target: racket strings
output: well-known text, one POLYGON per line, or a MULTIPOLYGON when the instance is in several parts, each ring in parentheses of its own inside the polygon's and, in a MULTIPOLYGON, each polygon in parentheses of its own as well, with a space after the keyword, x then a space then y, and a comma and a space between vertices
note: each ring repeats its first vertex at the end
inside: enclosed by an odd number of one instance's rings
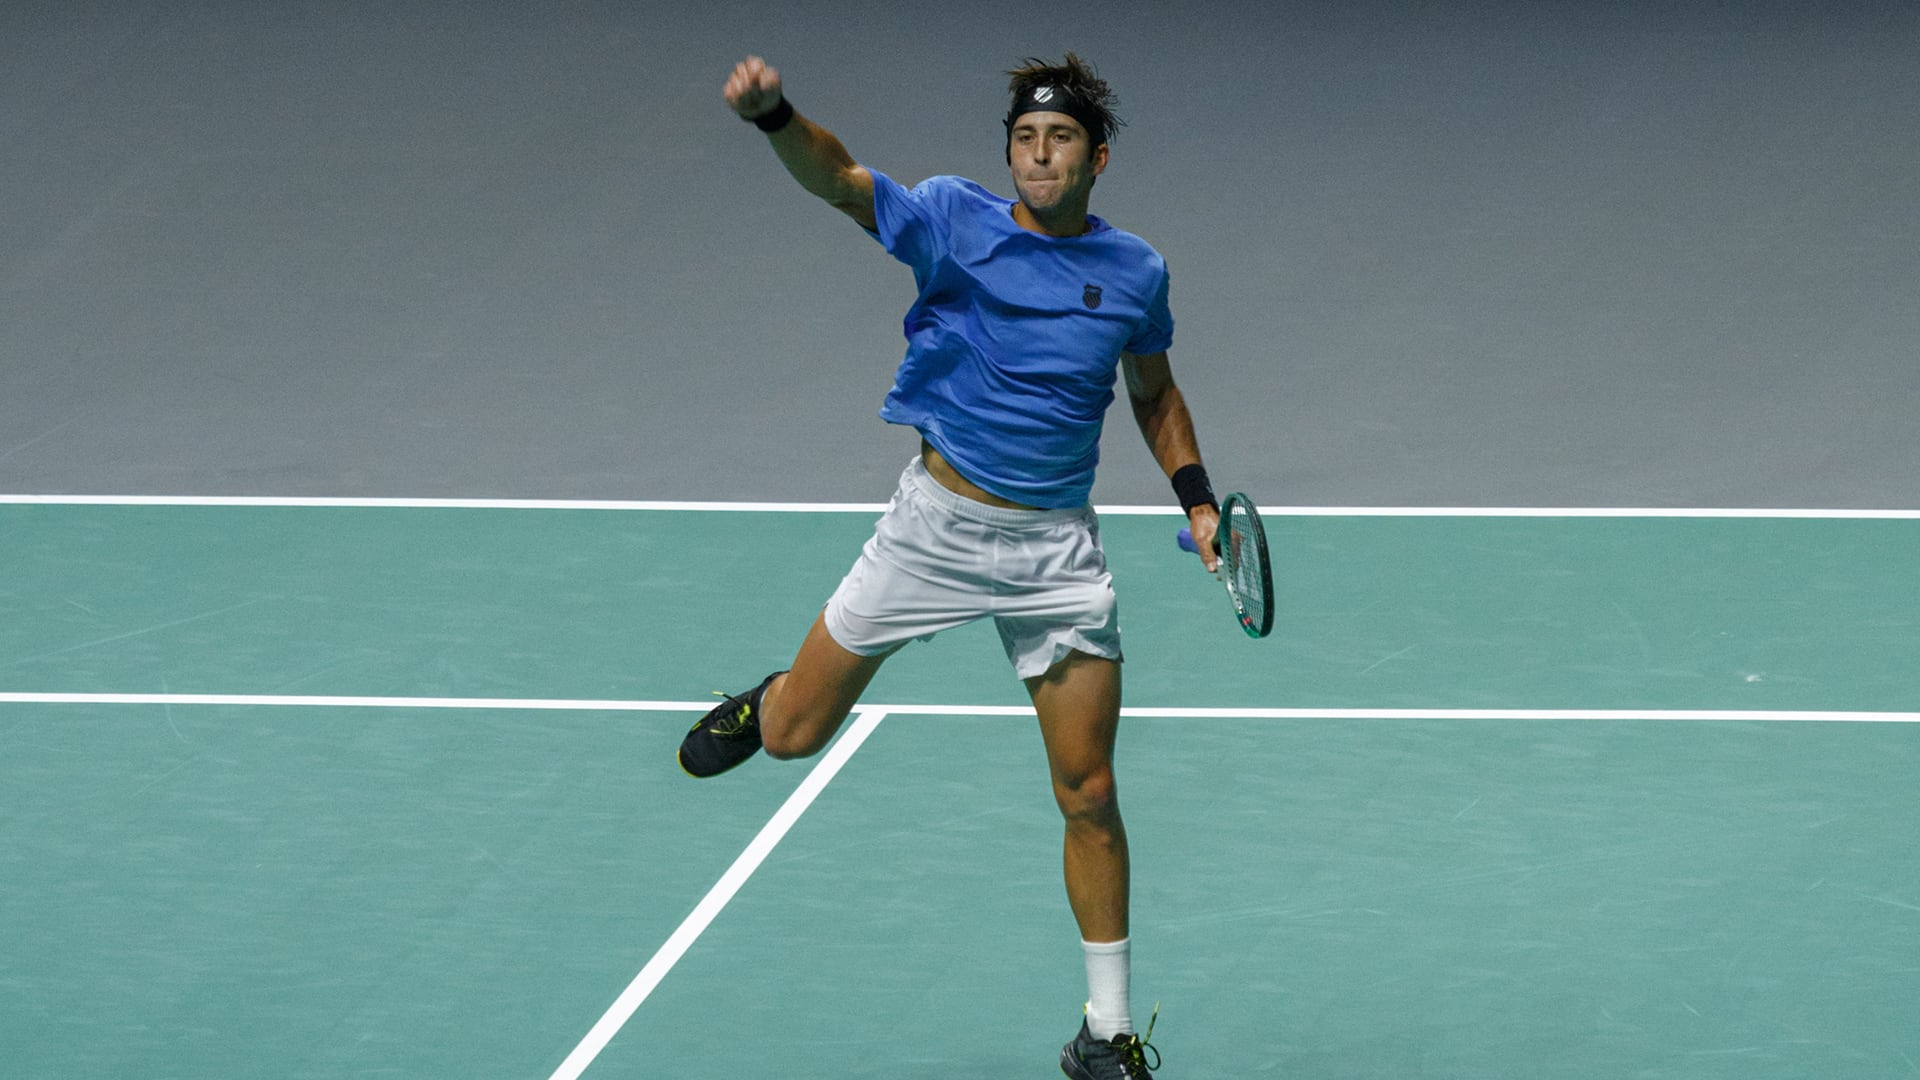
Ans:
POLYGON ((1265 535, 1257 512, 1243 494, 1232 493, 1222 503, 1222 529, 1225 539, 1222 549, 1222 560, 1226 583, 1237 616, 1246 632, 1252 637, 1264 637, 1272 628, 1272 589, 1265 535))
POLYGON ((1242 620, 1249 626, 1258 625, 1264 620, 1265 609, 1263 590, 1257 558, 1252 550, 1256 542, 1250 533, 1246 516, 1236 507, 1234 518, 1228 525, 1229 547, 1232 552, 1230 572, 1235 588, 1236 598, 1240 601, 1242 620))

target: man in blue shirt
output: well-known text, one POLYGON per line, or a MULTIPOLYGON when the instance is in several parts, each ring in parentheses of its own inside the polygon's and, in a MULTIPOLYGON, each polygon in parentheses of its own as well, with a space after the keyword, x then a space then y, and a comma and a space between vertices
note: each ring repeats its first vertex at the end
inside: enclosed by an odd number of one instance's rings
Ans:
POLYGON ((1166 264, 1148 244, 1088 213, 1090 192, 1109 160, 1113 96, 1091 68, 1069 52, 1061 64, 1031 61, 1011 74, 1006 156, 1017 198, 1009 201, 959 177, 934 177, 910 189, 855 161, 835 135, 793 111, 776 71, 754 56, 737 65, 723 89, 727 104, 766 133, 781 163, 803 187, 850 217, 913 270, 919 294, 904 320, 908 347, 880 416, 919 431, 922 444, 874 536, 805 638, 791 667, 715 708, 686 735, 678 756, 684 770, 701 778, 725 772, 763 748, 776 758, 807 757, 825 748, 887 656, 908 642, 990 616, 1034 703, 1065 828, 1064 877, 1088 963, 1089 996, 1080 1033, 1062 1050, 1061 1069, 1076 1080, 1146 1080, 1151 1045, 1134 1031, 1129 1002, 1128 852, 1112 764, 1122 690, 1117 608, 1088 499, 1117 366, 1140 429, 1186 511, 1202 562, 1213 571, 1217 514, 1190 417, 1166 357, 1173 331, 1166 264))

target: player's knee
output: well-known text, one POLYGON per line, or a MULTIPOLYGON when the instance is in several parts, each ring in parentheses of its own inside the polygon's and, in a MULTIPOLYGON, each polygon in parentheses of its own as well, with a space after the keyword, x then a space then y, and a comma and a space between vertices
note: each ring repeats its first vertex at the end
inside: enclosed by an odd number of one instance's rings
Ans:
POLYGON ((793 760, 813 756, 823 747, 825 740, 817 740, 809 737, 804 730, 786 724, 768 725, 763 723, 761 735, 763 751, 770 757, 780 760, 793 760))
POLYGON ((1056 800, 1060 810, 1069 823, 1102 824, 1110 822, 1118 817, 1117 783, 1110 767, 1102 767, 1068 775, 1056 776, 1054 784, 1056 800))
POLYGON ((783 700, 777 709, 770 709, 763 714, 761 722, 762 749, 768 756, 781 760, 792 760, 815 756, 828 744, 839 725, 838 718, 828 719, 801 705, 783 700))

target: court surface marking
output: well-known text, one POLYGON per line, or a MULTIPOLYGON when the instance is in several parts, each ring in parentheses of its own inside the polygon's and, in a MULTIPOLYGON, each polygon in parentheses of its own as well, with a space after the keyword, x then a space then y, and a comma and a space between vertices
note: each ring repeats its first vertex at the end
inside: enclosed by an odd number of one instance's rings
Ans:
MULTIPOLYGON (((826 756, 798 767, 759 761, 723 784, 685 781, 670 752, 705 690, 746 685, 783 662, 881 507, 406 501, 3 498, 0 641, 0 915, 18 945, 0 960, 0 1036, 25 1076, 411 1076, 748 1075, 775 1052, 795 1077, 1044 1076, 1078 961, 1058 896, 1057 829, 1027 705, 988 626, 954 632, 891 661, 826 756), (737 1012, 741 1037, 724 1045, 683 1038, 719 1000, 737 1012), (724 574, 688 558, 711 529, 729 538, 724 574), (953 1016, 1007 1030, 989 1045, 948 1040, 953 1016)), ((1884 1072, 1917 1053, 1902 1005, 1920 990, 1920 875, 1911 856, 1920 584, 1911 511, 1286 510, 1270 513, 1287 616, 1265 642, 1237 633, 1218 585, 1174 552, 1166 510, 1105 508, 1101 531, 1128 616, 1128 732, 1121 748, 1137 861, 1142 995, 1170 1002, 1164 1041, 1192 1075, 1574 1075, 1567 1054, 1609 1076, 1775 1078, 1884 1072)))

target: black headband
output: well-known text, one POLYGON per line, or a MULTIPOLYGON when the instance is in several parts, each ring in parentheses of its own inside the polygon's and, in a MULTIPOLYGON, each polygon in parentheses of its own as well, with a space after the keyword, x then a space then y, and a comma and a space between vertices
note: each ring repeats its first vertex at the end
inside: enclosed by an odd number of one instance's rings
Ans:
POLYGON ((1062 87, 1043 85, 1027 89, 1012 106, 1004 123, 1010 140, 1014 125, 1020 117, 1032 112, 1052 112, 1066 115, 1079 122, 1086 131, 1093 145, 1099 145, 1108 141, 1104 119, 1099 111, 1081 97, 1062 87))

